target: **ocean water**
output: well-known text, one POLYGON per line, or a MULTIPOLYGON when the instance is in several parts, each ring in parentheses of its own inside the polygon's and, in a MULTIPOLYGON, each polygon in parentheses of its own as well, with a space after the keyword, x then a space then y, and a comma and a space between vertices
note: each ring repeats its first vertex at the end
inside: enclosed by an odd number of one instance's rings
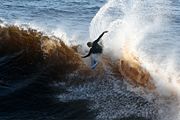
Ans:
POLYGON ((180 55, 180 0, 157 0, 155 1, 149 0, 58 0, 0 0, 0 24, 5 27, 0 29, 0 120, 39 120, 43 119, 48 120, 80 119, 115 120, 180 120, 180 55), (86 42, 95 40, 104 30, 108 30, 107 34, 103 36, 102 42, 104 47, 104 55, 113 61, 117 61, 123 57, 128 59, 132 55, 136 56, 140 62, 141 66, 147 70, 151 77, 155 87, 153 91, 149 90, 145 87, 130 84, 126 78, 117 77, 106 63, 102 69, 89 72, 76 66, 88 65, 88 60, 81 59, 77 56, 83 54, 87 51, 86 42), (58 43, 47 45, 41 41, 42 36, 36 37, 39 35, 37 31, 41 31, 43 35, 48 36, 47 40, 51 41, 51 35, 61 39, 69 46, 74 45, 81 45, 82 53, 75 54, 66 47, 62 50, 55 47, 58 43), (29 35, 18 29, 21 28, 29 28, 37 30, 29 35), (8 25, 15 25, 17 28, 12 28, 8 25), (55 48, 51 50, 48 46, 55 48), (32 40, 36 42, 28 42, 32 40), (3 31, 10 30, 7 32, 3 31))
POLYGON ((99 9, 105 2, 104 0, 94 0, 90 1, 86 0, 80 1, 82 0, 59 0, 52 0, 54 1, 46 0, 37 0, 33 1, 25 0, 10 1, 2 0, 1 3, 1 19, 9 23, 30 25, 32 27, 38 28, 44 31, 50 32, 61 33, 67 33, 68 37, 72 37, 72 35, 80 37, 79 39, 88 39, 89 24, 93 17, 99 9))

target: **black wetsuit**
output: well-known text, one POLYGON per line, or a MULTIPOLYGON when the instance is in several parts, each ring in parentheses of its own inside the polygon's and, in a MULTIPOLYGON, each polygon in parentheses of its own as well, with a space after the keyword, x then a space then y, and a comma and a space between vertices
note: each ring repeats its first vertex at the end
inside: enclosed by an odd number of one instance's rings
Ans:
POLYGON ((104 35, 105 32, 103 32, 98 38, 98 39, 93 42, 92 45, 92 46, 89 52, 86 56, 82 57, 83 58, 89 57, 91 54, 96 54, 100 53, 100 55, 103 51, 103 50, 102 46, 98 44, 98 43, 103 35, 104 35))

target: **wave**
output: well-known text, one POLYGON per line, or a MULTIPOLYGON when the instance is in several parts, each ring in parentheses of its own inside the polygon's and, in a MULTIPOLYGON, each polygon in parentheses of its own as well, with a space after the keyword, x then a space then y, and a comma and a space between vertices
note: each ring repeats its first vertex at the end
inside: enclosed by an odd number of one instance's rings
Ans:
MULTIPOLYGON (((30 28, 27 29, 16 26, 7 25, 0 28, 0 87, 0 119, 8 119, 12 117, 12 119, 51 119, 51 117, 59 119, 62 118, 66 119, 69 117, 75 117, 79 118, 79 116, 70 115, 74 107, 79 104, 79 107, 84 102, 84 106, 79 109, 83 110, 84 115, 80 116, 85 118, 88 113, 93 116, 93 114, 87 111, 85 101, 82 101, 74 103, 69 103, 57 102, 54 97, 56 95, 66 90, 60 87, 51 86, 57 82, 63 82, 70 83, 72 78, 79 79, 75 75, 68 79, 68 76, 74 72, 81 67, 82 70, 84 65, 79 55, 72 49, 76 47, 67 47, 62 40, 55 37, 49 37, 38 31, 30 28), (63 110, 67 110, 65 114, 63 110), (33 112, 36 111, 36 114, 33 112)), ((78 107, 76 112, 78 113, 78 107)))
POLYGON ((1 71, 0 69, 1 81, 8 84, 9 84, 14 81, 21 79, 25 79, 24 76, 32 76, 29 78, 25 78, 28 79, 33 78, 33 76, 38 75, 44 74, 49 75, 55 78, 59 76, 66 76, 64 75, 75 71, 80 65, 81 64, 82 66, 82 61, 79 56, 74 51, 71 47, 66 46, 60 39, 53 37, 49 37, 44 35, 40 32, 37 32, 37 30, 20 28, 16 26, 7 26, 5 27, 0 27, 0 61, 1 71))
POLYGON ((169 17, 173 17, 169 11, 172 3, 171 0, 144 1, 140 0, 108 0, 106 4, 100 9, 91 22, 89 30, 92 41, 105 30, 109 31, 107 35, 103 37, 104 53, 101 61, 94 71, 89 68, 90 58, 82 59, 81 56, 85 52, 84 47, 75 43, 71 45, 67 45, 65 41, 57 37, 61 35, 51 36, 37 30, 26 27, 22 27, 11 25, 5 25, 0 21, 1 25, 0 30, 0 107, 0 119, 10 119, 6 116, 19 119, 76 119, 154 119, 179 119, 179 77, 178 70, 175 69, 177 65, 172 63, 171 58, 170 61, 163 60, 166 67, 160 65, 161 59, 150 58, 154 52, 162 58, 163 54, 168 51, 164 48, 164 38, 166 44, 171 42, 165 40, 172 37, 169 35, 169 17), (157 40, 165 52, 157 51, 157 40), (162 37, 164 34, 168 35, 167 38, 162 37), (164 26, 167 26, 163 32, 164 26))
MULTIPOLYGON (((17 26, 10 25, 0 26, 0 79, 0 86, 1 94, 0 103, 1 107, 0 112, 1 116, 0 118, 5 119, 1 113, 2 112, 10 112, 13 114, 10 116, 16 116, 22 110, 26 113, 20 115, 25 116, 27 113, 31 115, 30 119, 37 116, 33 116, 29 110, 32 111, 35 109, 39 109, 39 111, 47 110, 52 109, 50 113, 52 112, 52 116, 56 115, 55 113, 60 110, 66 105, 66 101, 63 102, 61 96, 68 92, 71 87, 76 87, 88 84, 95 84, 94 87, 100 84, 107 84, 107 86, 111 86, 115 80, 121 82, 126 79, 133 85, 138 85, 146 87, 148 82, 150 83, 150 75, 138 62, 134 63, 133 61, 138 59, 133 58, 133 60, 122 59, 115 62, 111 57, 107 55, 103 55, 102 62, 98 66, 95 71, 91 70, 88 65, 89 59, 82 60, 81 56, 83 48, 78 45, 67 45, 60 39, 54 36, 48 36, 45 34, 34 29, 28 28, 24 28, 17 26), (56 107, 51 104, 55 104, 52 100, 56 94, 62 95, 58 97, 62 102, 56 103, 56 107), (22 105, 22 109, 17 108, 22 105)), ((143 115, 143 107, 137 108, 137 105, 132 104, 133 109, 139 109, 136 111, 132 112, 132 114, 127 111, 126 115, 120 115, 123 117, 131 118, 148 117, 143 115), (137 116, 135 112, 141 111, 141 115, 137 116)), ((141 104, 148 105, 147 111, 151 111, 151 109, 155 109, 152 103, 146 103, 146 100, 140 97, 137 97, 138 101, 137 104, 141 104)), ((74 111, 78 112, 78 109, 85 109, 87 105, 82 106, 82 101, 81 99, 75 104, 68 101, 68 105, 75 106, 78 104, 79 107, 74 111)), ((84 118, 89 118, 86 114, 86 110, 83 110, 84 118)), ((98 117, 99 118, 105 118, 101 115, 106 111, 102 111, 98 117)), ((155 117, 154 112, 149 112, 148 115, 155 117)), ((92 118, 94 116, 94 112, 90 113, 88 112, 92 118)), ((67 115, 72 112, 71 111, 66 115, 71 118, 73 115, 67 115)), ((134 93, 128 93, 128 95, 124 94, 127 97, 134 93)), ((82 92, 79 91, 79 93, 75 93, 71 98, 75 95, 77 95, 82 92)), ((67 110, 72 109, 70 106, 65 109, 67 110)), ((42 116, 40 111, 39 116, 40 118, 42 116)), ((93 91, 93 87, 89 92, 93 91)), ((102 99, 97 98, 98 101, 102 99)), ((111 91, 111 87, 108 89, 111 91)), ((81 116, 77 116, 78 119, 81 116)))
POLYGON ((16 111, 21 112, 22 109, 28 113, 31 111, 35 111, 38 109, 40 116, 44 116, 40 113, 47 109, 46 113, 53 117, 60 113, 56 112, 61 110, 61 114, 59 118, 74 118, 75 115, 78 119, 81 119, 78 111, 83 111, 83 119, 89 118, 88 114, 98 119, 162 119, 165 114, 168 119, 173 116, 178 116, 176 111, 178 108, 174 106, 179 106, 177 100, 177 90, 172 90, 172 86, 167 82, 167 86, 159 85, 164 80, 170 79, 168 77, 162 78, 158 73, 162 73, 159 68, 158 71, 149 67, 153 63, 145 61, 146 57, 143 57, 139 54, 138 47, 145 37, 151 31, 152 27, 158 28, 160 25, 162 16, 154 17, 151 15, 146 7, 139 7, 144 5, 145 1, 133 2, 110 0, 100 10, 92 20, 90 28, 90 38, 93 39, 104 30, 109 30, 109 34, 105 36, 103 41, 104 47, 104 53, 101 61, 96 70, 91 70, 89 67, 90 59, 82 59, 80 54, 84 54, 84 48, 77 44, 70 45, 66 45, 63 40, 55 36, 46 35, 46 34, 35 29, 27 28, 23 28, 18 26, 6 25, 0 27, 0 91, 1 89, 0 96, 0 113, 6 111, 7 113, 12 112, 17 115, 16 111), (161 92, 165 89, 167 96, 163 96, 161 92), (147 17, 140 12, 145 9, 147 17), (69 111, 65 114, 61 109, 69 111), (157 85, 157 78, 160 78, 159 82, 157 85), (20 110, 18 106, 24 106, 20 110), (162 114, 161 111, 167 111, 162 114), (151 20, 146 18, 151 17, 151 20), (157 72, 155 77, 154 72, 157 72), (169 104, 165 106, 162 104, 168 104, 169 104), (141 20, 138 18, 144 18, 141 20), (97 113, 93 111, 99 111, 97 113), (94 112, 89 112, 89 110, 94 112))
MULTIPOLYGON (((27 74, 37 73, 42 74, 49 74, 50 76, 60 80, 64 80, 65 82, 65 77, 74 72, 76 72, 76 76, 82 76, 86 77, 87 75, 91 76, 92 72, 89 68, 80 57, 80 53, 78 53, 78 45, 67 46, 62 40, 54 36, 50 37, 42 34, 43 33, 33 29, 27 28, 29 29, 24 29, 17 26, 8 26, 4 27, 0 27, 0 38, 1 36, 0 44, 1 64, 0 64, 2 68, 1 72, 5 82, 9 81, 10 82, 10 78, 8 78, 9 74, 14 74, 18 77, 22 76, 17 73, 26 75, 27 74)), ((144 68, 140 66, 140 64, 136 58, 121 59, 120 61, 114 61, 109 58, 109 56, 103 56, 103 63, 110 67, 114 73, 122 77, 128 78, 138 84, 144 86, 149 82, 150 84, 150 74, 144 68)), ((96 73, 100 73, 104 69, 102 65, 97 69, 96 73)), ((13 81, 20 78, 13 78, 11 81, 13 81)))

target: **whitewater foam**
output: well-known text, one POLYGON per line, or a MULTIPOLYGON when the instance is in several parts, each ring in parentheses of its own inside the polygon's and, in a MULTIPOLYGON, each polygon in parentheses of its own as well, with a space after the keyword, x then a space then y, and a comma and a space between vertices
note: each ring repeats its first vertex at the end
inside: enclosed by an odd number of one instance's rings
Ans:
MULTIPOLYGON (((154 47, 148 48, 151 44, 155 44, 156 41, 160 45, 167 39, 163 35, 159 36, 164 32, 168 32, 169 26, 169 22, 173 22, 169 19, 171 15, 171 11, 170 7, 172 2, 169 0, 162 0, 154 1, 148 0, 144 1, 138 0, 135 1, 131 0, 110 0, 101 8, 93 19, 90 25, 90 38, 95 39, 96 34, 99 34, 105 30, 109 30, 109 34, 103 38, 103 42, 105 49, 105 54, 107 54, 117 58, 120 58, 124 56, 128 56, 129 53, 137 56, 142 64, 142 66, 148 70, 153 78, 152 80, 156 87, 157 92, 162 97, 159 97, 157 103, 160 107, 160 110, 164 111, 167 119, 173 116, 171 113, 175 112, 173 109, 177 110, 176 111, 175 118, 180 119, 177 115, 179 110, 179 103, 175 98, 179 99, 179 91, 180 93, 179 84, 179 73, 177 68, 178 64, 176 64, 176 58, 169 55, 164 60, 163 57, 164 53, 163 53, 166 48, 162 48, 156 55, 158 57, 152 57, 152 53, 145 53, 144 50, 149 51, 154 51, 157 49, 149 50, 154 47), (171 112, 166 111, 165 107, 160 103, 167 104, 166 99, 169 97, 168 103, 170 103, 169 107, 171 112), (148 44, 144 44, 145 41, 148 44), (155 41, 149 42, 153 40, 155 41)), ((162 114, 159 115, 162 116, 158 119, 163 119, 162 114)), ((160 48, 163 46, 158 46, 160 48)))

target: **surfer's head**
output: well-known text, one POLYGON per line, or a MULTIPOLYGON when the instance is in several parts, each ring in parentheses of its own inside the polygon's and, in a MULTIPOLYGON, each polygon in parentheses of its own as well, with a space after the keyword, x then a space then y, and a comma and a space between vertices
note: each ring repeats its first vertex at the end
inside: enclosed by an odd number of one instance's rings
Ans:
POLYGON ((92 47, 92 42, 88 42, 87 45, 88 47, 92 47))

